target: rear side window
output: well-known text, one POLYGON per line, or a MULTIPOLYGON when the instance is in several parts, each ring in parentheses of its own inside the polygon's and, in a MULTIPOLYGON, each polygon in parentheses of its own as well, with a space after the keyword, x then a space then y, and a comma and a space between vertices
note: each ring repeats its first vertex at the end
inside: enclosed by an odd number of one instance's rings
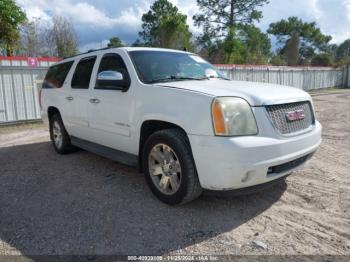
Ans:
POLYGON ((88 89, 93 69, 96 59, 96 57, 87 57, 89 58, 84 58, 80 60, 76 68, 71 84, 72 88, 81 89, 88 89))
POLYGON ((74 61, 70 61, 70 62, 63 63, 50 67, 48 71, 44 80, 42 88, 61 88, 72 66, 74 61))

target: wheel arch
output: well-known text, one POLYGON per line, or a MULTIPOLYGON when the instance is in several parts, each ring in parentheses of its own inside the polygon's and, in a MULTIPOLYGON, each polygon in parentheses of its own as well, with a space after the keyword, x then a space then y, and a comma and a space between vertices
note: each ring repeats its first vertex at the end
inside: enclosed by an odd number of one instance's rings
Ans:
POLYGON ((138 153, 139 159, 139 171, 142 172, 143 150, 145 143, 150 136, 156 132, 161 130, 168 129, 177 129, 181 130, 186 136, 192 153, 192 151, 191 146, 188 138, 187 133, 184 128, 177 124, 168 121, 152 119, 150 120, 145 120, 141 125, 140 129, 139 150, 139 155, 138 153))
POLYGON ((48 118, 49 122, 50 120, 51 119, 53 115, 57 114, 61 115, 59 110, 58 108, 53 106, 49 106, 47 110, 48 118))

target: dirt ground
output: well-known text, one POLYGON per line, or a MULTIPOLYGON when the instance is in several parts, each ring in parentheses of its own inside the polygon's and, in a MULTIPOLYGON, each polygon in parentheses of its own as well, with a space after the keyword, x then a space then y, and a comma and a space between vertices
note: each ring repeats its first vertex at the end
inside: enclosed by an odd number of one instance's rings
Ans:
POLYGON ((21 254, 29 258, 34 255, 45 254, 102 254, 113 255, 148 254, 209 255, 228 254, 243 255, 247 254, 312 255, 350 255, 350 92, 343 91, 334 93, 313 93, 317 116, 324 128, 322 146, 312 160, 300 171, 287 178, 286 183, 281 183, 266 191, 247 196, 233 197, 219 197, 205 196, 185 206, 170 207, 156 200, 146 186, 143 176, 134 169, 84 151, 79 151, 69 155, 61 156, 55 153, 49 141, 47 128, 40 124, 0 128, 0 255, 21 254))

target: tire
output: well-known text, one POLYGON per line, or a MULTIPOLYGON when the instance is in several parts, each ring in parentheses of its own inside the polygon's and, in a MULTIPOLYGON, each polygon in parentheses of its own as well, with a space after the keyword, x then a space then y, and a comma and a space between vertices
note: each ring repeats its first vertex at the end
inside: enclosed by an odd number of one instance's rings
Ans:
POLYGON ((167 204, 172 205, 184 204, 193 200, 200 196, 202 192, 190 146, 188 139, 185 133, 179 129, 166 129, 154 133, 147 140, 143 149, 143 161, 142 165, 146 181, 154 195, 161 201, 167 204))
POLYGON ((65 128, 62 120, 60 115, 58 114, 54 114, 50 119, 49 125, 50 129, 50 137, 54 148, 57 153, 62 154, 66 154, 72 151, 73 147, 70 141, 70 137, 65 128))

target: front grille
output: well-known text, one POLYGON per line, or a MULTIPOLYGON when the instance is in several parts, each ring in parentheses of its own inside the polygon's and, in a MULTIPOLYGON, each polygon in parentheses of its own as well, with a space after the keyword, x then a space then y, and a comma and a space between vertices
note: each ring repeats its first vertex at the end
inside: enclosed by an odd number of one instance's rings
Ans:
POLYGON ((302 131, 311 127, 314 123, 314 117, 312 109, 310 102, 295 102, 297 103, 292 103, 266 106, 266 109, 269 115, 271 121, 273 125, 280 133, 285 135, 302 131), (295 111, 300 111, 298 110, 303 110, 305 115, 304 119, 291 121, 287 119, 287 113, 295 111))

